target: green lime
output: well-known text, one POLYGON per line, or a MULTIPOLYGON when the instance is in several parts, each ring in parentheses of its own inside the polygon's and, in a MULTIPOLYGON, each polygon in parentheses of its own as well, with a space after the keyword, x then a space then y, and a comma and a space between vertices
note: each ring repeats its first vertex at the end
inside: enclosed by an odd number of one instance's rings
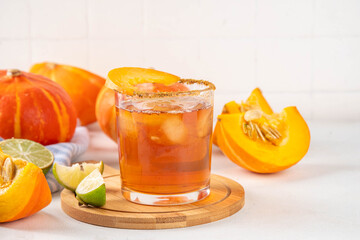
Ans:
POLYGON ((80 182, 94 170, 97 169, 102 173, 104 169, 104 165, 102 161, 98 162, 100 163, 77 163, 71 166, 65 166, 55 163, 53 167, 53 173, 56 180, 63 186, 68 189, 72 191, 75 191, 80 182))
POLYGON ((76 189, 76 197, 78 200, 80 204, 93 205, 91 206, 100 207, 106 204, 106 194, 105 183, 103 178, 99 170, 97 168, 93 171, 86 177, 82 180, 76 189))
POLYGON ((19 158, 27 161, 32 163, 41 168, 44 174, 48 172, 52 165, 54 161, 54 157, 52 152, 42 145, 36 142, 30 140, 22 139, 16 139, 12 138, 12 139, 5 140, 0 142, 0 147, 3 151, 5 153, 9 155, 14 158, 19 158))

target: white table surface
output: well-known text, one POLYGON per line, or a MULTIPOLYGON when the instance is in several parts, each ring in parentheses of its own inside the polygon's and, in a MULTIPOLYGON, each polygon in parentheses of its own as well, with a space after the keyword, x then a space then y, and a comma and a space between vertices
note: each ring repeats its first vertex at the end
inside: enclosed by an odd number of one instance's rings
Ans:
MULTIPOLYGON (((309 152, 301 162, 289 169, 279 173, 265 175, 252 173, 241 168, 234 164, 223 155, 217 147, 213 149, 212 172, 236 180, 245 187, 246 202, 244 208, 237 213, 225 219, 213 223, 185 228, 161 230, 135 230, 117 229, 95 226, 80 222, 69 217, 61 210, 59 193, 53 195, 53 199, 50 205, 33 216, 17 221, 0 225, 0 239, 115 239, 154 239, 158 240, 189 239, 360 239, 360 122, 326 123, 311 122, 310 126, 312 138, 309 152)), ((102 160, 107 164, 118 168, 116 145, 105 137, 96 127, 92 126, 90 148, 79 160, 87 160, 91 159, 102 160)))

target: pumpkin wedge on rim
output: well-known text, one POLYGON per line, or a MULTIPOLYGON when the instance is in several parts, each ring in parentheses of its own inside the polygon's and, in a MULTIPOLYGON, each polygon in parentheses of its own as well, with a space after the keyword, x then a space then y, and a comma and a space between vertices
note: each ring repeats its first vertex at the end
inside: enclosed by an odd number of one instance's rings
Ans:
POLYGON ((137 85, 147 83, 158 83, 166 85, 170 85, 176 83, 181 79, 179 77, 168 73, 152 69, 141 68, 133 67, 123 67, 121 68, 117 68, 109 71, 106 81, 105 85, 109 88, 128 95, 133 95, 134 92, 138 91, 137 85))
MULTIPOLYGON (((217 144, 227 157, 235 163, 240 166, 251 171, 259 173, 271 173, 280 171, 290 167, 302 159, 308 150, 310 142, 310 132, 308 126, 296 107, 288 107, 279 113, 274 113, 263 97, 263 101, 252 101, 256 104, 247 108, 248 100, 244 103, 238 104, 231 102, 225 105, 223 114, 219 115, 216 130, 216 136, 217 144)), ((262 99, 258 95, 257 100, 262 99)))

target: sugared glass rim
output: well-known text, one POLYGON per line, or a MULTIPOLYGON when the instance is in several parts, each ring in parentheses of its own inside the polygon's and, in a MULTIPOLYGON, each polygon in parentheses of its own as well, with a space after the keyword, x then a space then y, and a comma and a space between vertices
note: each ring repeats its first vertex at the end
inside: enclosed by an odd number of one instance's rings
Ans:
POLYGON ((126 95, 130 97, 147 98, 152 98, 169 97, 190 96, 198 95, 204 92, 210 91, 214 91, 216 88, 214 84, 208 81, 203 80, 187 79, 180 79, 177 83, 195 84, 204 85, 205 85, 205 89, 183 91, 171 92, 148 92, 138 91, 134 90, 132 95, 129 95, 119 92, 118 93, 126 95))

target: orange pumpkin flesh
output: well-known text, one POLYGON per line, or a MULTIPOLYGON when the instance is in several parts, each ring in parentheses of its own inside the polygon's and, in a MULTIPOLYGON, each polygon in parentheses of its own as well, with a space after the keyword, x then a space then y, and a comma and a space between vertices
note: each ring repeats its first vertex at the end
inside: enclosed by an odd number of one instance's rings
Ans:
POLYGON ((264 113, 269 114, 273 114, 273 110, 272 109, 264 97, 260 89, 259 88, 255 88, 251 93, 249 97, 246 101, 246 105, 247 104, 256 108, 257 107, 259 107, 264 113))
POLYGON ((69 96, 58 84, 44 77, 30 73, 22 72, 18 70, 0 70, 0 136, 4 138, 23 138, 35 141, 44 145, 68 141, 70 140, 74 133, 76 125, 76 114, 75 109, 69 96))
MULTIPOLYGON (((48 185, 45 177, 40 168, 29 162, 19 159, 13 160, 16 173, 11 182, 3 183, 5 182, 0 183, 0 222, 8 222, 20 219, 32 215, 48 205, 51 201, 52 198, 50 189, 48 185)), ((7 158, 10 156, 3 154, 0 149, 0 158, 7 158)), ((1 164, 4 161, 0 161, 1 164)))
MULTIPOLYGON (((287 107, 279 114, 264 114, 269 118, 278 122, 281 129, 281 138, 277 144, 263 140, 259 137, 255 139, 250 138, 244 131, 243 126, 247 123, 245 120, 245 112, 222 114, 218 116, 216 135, 217 143, 220 148, 228 158, 238 165, 253 172, 264 173, 271 173, 283 170, 295 164, 302 159, 308 150, 310 142, 310 134, 309 129, 305 121, 295 107, 287 107)), ((257 110, 259 105, 265 106, 263 101, 262 104, 252 107, 257 110)), ((271 108, 266 108, 266 112, 272 112, 271 108)))
MULTIPOLYGON (((269 114, 273 114, 272 108, 270 106, 264 97, 260 89, 259 88, 255 88, 251 93, 245 103, 246 106, 250 106, 255 109, 261 109, 264 113, 269 114)), ((223 109, 222 114, 226 114, 239 113, 241 112, 241 104, 236 103, 235 101, 231 101, 225 105, 223 109)), ((221 134, 219 134, 219 129, 218 122, 215 126, 213 137, 213 143, 218 146, 217 136, 221 134)))
POLYGON ((86 125, 96 121, 95 110, 95 106, 97 97, 100 90, 103 86, 105 82, 105 79, 99 76, 77 67, 46 62, 36 64, 31 67, 30 72, 42 75, 49 78, 54 81, 60 84, 70 96, 75 106, 78 118, 79 118, 82 125, 86 125))

